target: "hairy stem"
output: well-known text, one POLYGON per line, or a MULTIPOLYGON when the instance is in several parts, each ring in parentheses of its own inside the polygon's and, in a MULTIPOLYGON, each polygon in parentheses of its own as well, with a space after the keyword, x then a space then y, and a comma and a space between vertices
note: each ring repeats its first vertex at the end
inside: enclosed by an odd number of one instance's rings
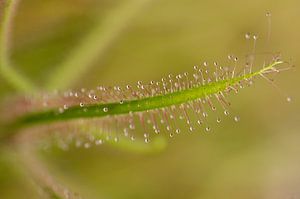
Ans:
POLYGON ((36 89, 34 85, 25 77, 19 72, 14 69, 10 60, 9 61, 10 53, 9 55, 10 43, 11 29, 12 23, 19 0, 8 0, 6 1, 0 1, 0 12, 2 11, 2 15, 0 14, 0 70, 0 75, 13 87, 17 90, 23 92, 32 92, 36 89))
POLYGON ((207 85, 198 86, 184 90, 174 92, 163 95, 156 96, 139 99, 125 101, 121 103, 115 102, 116 103, 86 105, 82 107, 78 105, 70 107, 62 112, 60 113, 57 109, 53 109, 41 112, 32 113, 21 117, 14 121, 11 125, 12 128, 19 128, 24 126, 45 123, 69 120, 79 118, 85 118, 102 117, 114 115, 127 114, 133 112, 139 112, 161 108, 162 108, 183 103, 201 98, 224 91, 227 88, 234 85, 243 80, 251 79, 256 76, 262 75, 266 71, 271 69, 277 65, 283 63, 282 61, 275 61, 269 65, 255 72, 232 78, 206 84, 207 85))

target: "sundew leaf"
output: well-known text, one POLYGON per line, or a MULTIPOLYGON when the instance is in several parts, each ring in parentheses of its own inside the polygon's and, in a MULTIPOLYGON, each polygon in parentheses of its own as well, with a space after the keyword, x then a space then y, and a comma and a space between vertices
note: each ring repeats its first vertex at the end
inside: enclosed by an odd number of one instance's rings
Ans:
MULTIPOLYGON (((222 108, 225 115, 229 114, 228 110, 230 104, 226 98, 231 92, 237 93, 238 90, 252 84, 255 77, 262 77, 268 79, 267 75, 271 73, 276 73, 280 71, 280 67, 284 62, 275 57, 269 64, 256 71, 252 72, 252 68, 247 64, 240 74, 237 74, 236 64, 232 67, 221 67, 218 63, 214 63, 213 72, 210 72, 206 62, 203 67, 194 66, 194 70, 193 74, 184 73, 175 76, 171 75, 158 81, 152 81, 147 84, 143 84, 140 80, 135 88, 128 85, 124 88, 116 86, 112 87, 106 87, 100 86, 93 90, 67 91, 62 93, 48 94, 44 94, 34 100, 29 98, 28 104, 35 108, 33 111, 26 112, 17 117, 8 125, 10 130, 7 136, 12 135, 20 129, 31 127, 35 127, 41 131, 40 126, 47 129, 51 127, 55 129, 65 128, 77 135, 86 136, 86 132, 99 132, 97 133, 92 133, 92 141, 95 142, 95 137, 101 137, 100 142, 103 140, 119 140, 120 134, 133 140, 141 135, 145 142, 150 142, 150 133, 159 134, 162 129, 166 129, 171 137, 175 134, 179 134, 181 131, 177 124, 176 119, 183 120, 187 125, 189 131, 193 131, 197 126, 203 126, 205 131, 210 131, 210 127, 206 125, 207 109, 216 110, 215 102, 219 103, 222 108), (138 129, 144 133, 135 133, 138 129), (196 121, 191 121, 191 118, 196 118, 196 121), (197 117, 191 117, 192 114, 197 117)), ((239 117, 234 117, 235 122, 239 120, 239 117)), ((216 122, 221 122, 219 117, 216 122)), ((238 58, 234 58, 235 63, 238 58)))

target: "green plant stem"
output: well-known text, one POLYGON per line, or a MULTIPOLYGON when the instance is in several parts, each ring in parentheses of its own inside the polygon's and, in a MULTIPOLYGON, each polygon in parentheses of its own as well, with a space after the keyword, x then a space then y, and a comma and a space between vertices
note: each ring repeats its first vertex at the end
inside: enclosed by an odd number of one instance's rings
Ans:
POLYGON ((71 85, 77 81, 79 77, 93 65, 105 52, 115 39, 120 35, 122 31, 133 19, 142 9, 149 0, 129 0, 127 3, 119 7, 113 11, 106 17, 105 21, 100 21, 96 24, 94 28, 78 45, 78 47, 73 50, 62 64, 57 66, 50 77, 46 85, 47 89, 51 90, 56 89, 68 89, 71 85))
POLYGON ((266 71, 271 69, 275 66, 284 62, 280 61, 276 61, 271 64, 255 72, 236 77, 231 78, 215 82, 209 83, 205 85, 195 87, 184 90, 178 91, 163 95, 148 97, 141 99, 129 100, 122 103, 114 102, 116 103, 86 105, 82 107, 78 105, 70 107, 61 113, 58 110, 58 108, 45 111, 28 114, 21 117, 15 120, 11 125, 12 128, 20 128, 24 126, 36 125, 37 124, 54 122, 59 121, 63 121, 72 119, 85 118, 101 117, 117 115, 124 114, 128 114, 131 112, 139 112, 161 108, 184 103, 190 101, 198 99, 214 94, 224 91, 225 89, 238 83, 241 81, 250 79, 256 76, 262 75, 266 71))
POLYGON ((14 69, 10 60, 9 59, 10 55, 9 54, 10 45, 11 27, 12 23, 19 0, 8 0, 3 3, 2 13, 0 21, 0 75, 13 87, 17 90, 23 92, 32 92, 36 90, 35 86, 25 77, 19 72, 14 69))

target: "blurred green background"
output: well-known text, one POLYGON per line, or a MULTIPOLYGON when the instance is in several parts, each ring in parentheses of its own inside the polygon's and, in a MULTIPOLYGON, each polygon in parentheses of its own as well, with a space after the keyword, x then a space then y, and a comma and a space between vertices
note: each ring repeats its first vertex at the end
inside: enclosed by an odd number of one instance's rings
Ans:
MULTIPOLYGON (((290 60, 297 65, 295 69, 280 74, 276 79, 277 84, 292 97, 292 103, 288 103, 270 84, 260 80, 252 87, 245 89, 230 98, 235 111, 241 118, 239 124, 225 118, 221 125, 214 124, 212 133, 197 132, 193 134, 183 133, 175 138, 167 139, 168 145, 164 150, 150 154, 142 154, 125 151, 106 145, 89 149, 73 149, 67 152, 58 150, 43 152, 42 158, 46 161, 52 174, 70 189, 78 192, 85 198, 195 198, 249 198, 295 199, 300 198, 300 164, 299 69, 300 15, 300 0, 244 1, 150 0, 142 2, 142 0, 42 0, 21 0, 15 19, 12 33, 12 60, 17 69, 34 81, 36 85, 42 87, 65 59, 69 58, 73 49, 79 46, 84 37, 98 27, 99 34, 94 41, 94 45, 101 45, 103 34, 107 40, 102 50, 88 66, 83 66, 79 78, 68 87, 76 88, 85 87, 92 88, 98 85, 120 85, 133 84, 139 80, 145 81, 156 80, 171 73, 190 71, 193 65, 208 61, 225 62, 228 54, 233 53, 242 57, 249 49, 243 35, 247 32, 256 32, 262 39, 258 41, 258 49, 264 45, 267 27, 266 12, 270 11, 272 15, 271 51, 280 51, 286 60, 290 60)), ((1 152, 0 157, 0 198, 40 198, 35 191, 11 165, 15 158, 1 152)), ((0 93, 1 99, 14 94, 15 90, 0 77, 0 93)), ((71 68, 70 73, 76 72, 77 68, 71 68)))

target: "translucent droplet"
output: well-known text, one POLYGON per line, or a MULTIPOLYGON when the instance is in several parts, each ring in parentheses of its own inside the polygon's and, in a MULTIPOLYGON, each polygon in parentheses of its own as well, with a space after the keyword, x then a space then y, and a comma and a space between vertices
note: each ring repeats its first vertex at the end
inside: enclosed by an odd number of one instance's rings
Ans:
POLYGON ((111 140, 111 136, 109 135, 107 135, 106 138, 107 141, 111 140))
POLYGON ((175 134, 171 133, 168 135, 172 138, 174 135, 175 134))
POLYGON ((288 97, 286 98, 287 102, 291 102, 292 98, 291 100, 291 97, 288 97))
POLYGON ((221 119, 219 118, 217 118, 217 123, 220 123, 221 121, 221 119))
POLYGON ((84 146, 84 148, 90 148, 91 144, 90 146, 90 143, 85 143, 84 146))
POLYGON ((245 36, 245 37, 248 41, 251 37, 250 33, 246 33, 245 36))
POLYGON ((192 132, 194 130, 192 126, 189 127, 190 132, 192 132))
POLYGON ((129 127, 131 129, 135 129, 135 128, 134 124, 130 124, 129 127))
POLYGON ((240 121, 240 119, 237 115, 236 117, 235 115, 234 120, 236 122, 240 121))
POLYGON ((96 138, 92 135, 89 135, 88 137, 89 141, 93 142, 95 139, 96 138))
POLYGON ((175 133, 176 132, 178 135, 180 133, 180 129, 176 129, 175 133))
POLYGON ((253 39, 256 40, 258 39, 258 36, 257 35, 253 35, 253 39))
POLYGON ((229 111, 228 110, 224 110, 224 113, 226 116, 229 115, 229 111))
POLYGON ((208 66, 208 63, 206 61, 202 64, 205 66, 208 66))
POLYGON ((80 105, 80 107, 84 107, 84 104, 82 102, 78 105, 80 105))
POLYGON ((145 143, 149 143, 150 142, 149 138, 145 138, 144 141, 145 143))
POLYGON ((200 126, 202 123, 202 121, 201 120, 197 120, 197 122, 200 126))
POLYGON ((205 131, 209 132, 210 131, 210 127, 206 127, 205 130, 205 131))
POLYGON ((119 138, 117 137, 115 137, 114 140, 115 142, 119 142, 119 138))
POLYGON ((266 17, 271 17, 271 13, 269 12, 267 12, 266 15, 266 17))
POLYGON ((157 129, 154 130, 156 134, 159 134, 161 132, 157 129))
POLYGON ((108 112, 108 108, 106 107, 104 107, 103 110, 104 112, 108 112))
POLYGON ((104 142, 100 139, 98 140, 96 140, 95 143, 96 145, 100 145, 104 142))
POLYGON ((170 126, 168 126, 166 127, 167 131, 170 131, 170 126))
POLYGON ((130 137, 131 141, 135 141, 135 137, 133 135, 130 137))

